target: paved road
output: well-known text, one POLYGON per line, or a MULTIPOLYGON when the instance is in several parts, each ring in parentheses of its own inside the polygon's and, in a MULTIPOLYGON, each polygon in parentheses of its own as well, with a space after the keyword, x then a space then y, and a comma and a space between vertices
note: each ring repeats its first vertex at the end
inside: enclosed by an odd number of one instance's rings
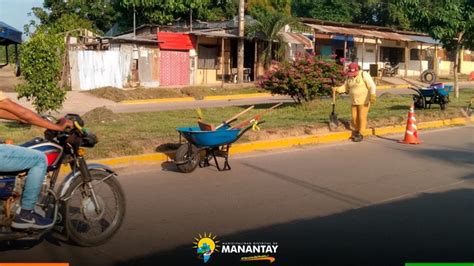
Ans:
MULTIPOLYGON (((271 153, 255 153, 232 158, 233 171, 219 173, 212 168, 198 169, 192 174, 176 173, 172 164, 122 169, 120 180, 126 192, 128 208, 125 223, 120 232, 107 244, 93 248, 82 248, 48 239, 28 249, 21 246, 2 247, 0 261, 67 261, 75 265, 204 265, 196 259, 192 243, 197 235, 212 231, 221 242, 278 242, 279 247, 274 265, 402 265, 407 261, 474 261, 474 179, 474 126, 420 133, 425 144, 416 146, 398 144, 394 141, 402 136, 371 138, 359 144, 347 142, 324 146, 306 146, 291 150, 271 153)), ((216 253, 207 265, 240 265, 239 256, 216 253)))

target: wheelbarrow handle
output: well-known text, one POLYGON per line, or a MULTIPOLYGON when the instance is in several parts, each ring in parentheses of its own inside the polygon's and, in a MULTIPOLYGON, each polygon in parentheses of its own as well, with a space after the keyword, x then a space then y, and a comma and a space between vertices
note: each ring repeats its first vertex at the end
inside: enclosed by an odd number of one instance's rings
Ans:
POLYGON ((237 118, 249 111, 255 107, 254 104, 243 111, 235 115, 222 123, 215 128, 216 130, 220 128, 225 125, 227 125, 232 122, 236 120, 237 120, 237 118))

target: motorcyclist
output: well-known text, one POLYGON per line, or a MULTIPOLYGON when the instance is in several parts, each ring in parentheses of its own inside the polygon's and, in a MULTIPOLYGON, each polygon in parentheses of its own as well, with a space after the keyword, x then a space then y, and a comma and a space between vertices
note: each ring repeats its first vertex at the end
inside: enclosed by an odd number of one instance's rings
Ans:
MULTIPOLYGON (((18 229, 42 229, 50 227, 53 221, 38 214, 33 210, 38 199, 42 184, 46 174, 47 168, 47 160, 45 154, 38 151, 17 146, 4 144, 0 144, 0 172, 13 172, 27 170, 28 174, 26 180, 21 202, 21 211, 15 216, 11 226, 18 229)), ((4 93, 0 90, 0 119, 14 120, 52 130, 57 131, 63 131, 68 127, 72 127, 73 123, 67 119, 62 119, 56 124, 49 122, 30 110, 8 99, 4 93)))

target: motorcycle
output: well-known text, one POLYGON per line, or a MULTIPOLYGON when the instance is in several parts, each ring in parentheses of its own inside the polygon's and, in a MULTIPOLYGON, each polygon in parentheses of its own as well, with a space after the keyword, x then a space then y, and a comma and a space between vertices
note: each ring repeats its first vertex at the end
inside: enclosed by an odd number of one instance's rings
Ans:
POLYGON ((385 62, 384 68, 379 71, 382 71, 382 76, 385 77, 393 77, 398 75, 399 65, 397 64, 393 64, 389 62, 387 62, 386 64, 385 62))
POLYGON ((46 130, 43 138, 37 137, 19 146, 40 151, 46 155, 48 164, 47 173, 43 183, 39 198, 35 207, 35 212, 54 221, 53 225, 47 229, 37 230, 17 230, 10 227, 12 221, 15 214, 19 213, 21 196, 28 173, 27 170, 9 173, 0 172, 0 241, 25 240, 38 240, 48 233, 59 233, 63 238, 81 246, 94 246, 102 244, 112 237, 120 227, 123 221, 126 207, 124 193, 117 179, 117 174, 107 166, 99 164, 87 164, 84 157, 86 148, 93 148, 98 142, 96 135, 83 128, 84 123, 81 117, 75 114, 69 114, 64 117, 74 122, 74 127, 64 132, 46 130), (60 178, 60 171, 65 165, 69 165, 71 170, 64 178, 60 178))

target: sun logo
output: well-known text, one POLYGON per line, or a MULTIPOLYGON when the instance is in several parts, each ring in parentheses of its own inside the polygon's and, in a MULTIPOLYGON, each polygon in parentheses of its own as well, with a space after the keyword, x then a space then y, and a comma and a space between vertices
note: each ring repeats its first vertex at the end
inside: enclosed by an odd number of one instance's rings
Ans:
POLYGON ((214 252, 219 252, 218 247, 221 247, 220 246, 216 244, 220 242, 221 241, 216 240, 216 236, 211 233, 208 234, 204 233, 204 235, 199 234, 199 237, 193 238, 197 241, 192 243, 196 246, 192 247, 197 249, 198 258, 203 260, 205 264, 206 263, 208 262, 211 256, 214 252))

